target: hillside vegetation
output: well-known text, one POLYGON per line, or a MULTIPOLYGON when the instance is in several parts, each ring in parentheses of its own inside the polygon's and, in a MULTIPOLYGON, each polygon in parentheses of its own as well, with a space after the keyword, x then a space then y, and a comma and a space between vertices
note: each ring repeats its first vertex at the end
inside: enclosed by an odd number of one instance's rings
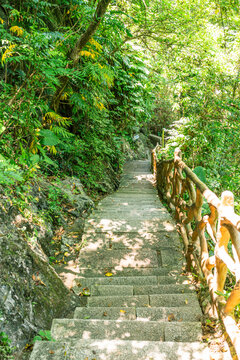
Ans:
MULTIPOLYGON (((5 251, 7 243, 12 243, 12 254, 19 239, 26 241, 22 247, 27 254, 32 253, 32 243, 28 240, 36 237, 37 249, 44 248, 44 261, 57 263, 56 252, 65 262, 62 252, 67 253, 61 238, 64 231, 91 208, 93 204, 86 194, 94 200, 116 189, 124 160, 128 154, 140 153, 142 145, 149 133, 165 137, 165 143, 160 156, 172 157, 176 147, 180 147, 184 156, 183 160, 192 168, 201 167, 209 187, 219 195, 224 190, 230 190, 235 194, 236 212, 240 213, 240 86, 240 31, 239 2, 235 0, 115 0, 3 0, 0 5, 0 208, 5 223, 4 234, 17 232, 11 242, 0 236, 0 244, 5 251), (45 233, 51 228, 51 235, 46 238, 45 233), (25 231, 26 222, 30 228, 25 231)), ((33 260, 32 269, 38 268, 33 260)), ((49 285, 55 275, 51 273, 49 285)), ((34 302, 34 296, 31 292, 30 300, 34 302)), ((35 288, 30 278, 34 294, 35 288)))

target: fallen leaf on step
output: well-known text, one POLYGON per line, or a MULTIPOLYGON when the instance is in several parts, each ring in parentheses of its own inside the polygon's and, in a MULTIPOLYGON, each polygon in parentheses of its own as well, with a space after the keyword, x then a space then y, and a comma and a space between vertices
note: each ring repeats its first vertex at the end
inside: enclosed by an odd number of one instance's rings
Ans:
POLYGON ((30 350, 30 352, 33 348, 33 344, 26 344, 25 346, 25 350, 30 350))
POLYGON ((51 351, 50 349, 49 354, 54 354, 55 353, 52 349, 51 351))
POLYGON ((185 299, 185 304, 188 304, 188 299, 185 299))
POLYGON ((106 311, 105 313, 104 311, 103 316, 107 316, 108 315, 106 311))
POLYGON ((120 313, 126 313, 126 311, 124 310, 120 310, 120 313))
POLYGON ((108 277, 114 276, 113 275, 113 274, 109 272, 108 272, 104 275, 108 277))
POLYGON ((168 315, 168 321, 170 322, 176 319, 175 318, 175 317, 173 313, 172 313, 168 315))

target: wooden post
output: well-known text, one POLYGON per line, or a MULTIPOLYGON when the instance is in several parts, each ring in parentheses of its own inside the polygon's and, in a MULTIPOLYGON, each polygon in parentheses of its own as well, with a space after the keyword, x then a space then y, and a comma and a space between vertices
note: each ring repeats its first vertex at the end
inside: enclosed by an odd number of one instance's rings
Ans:
MULTIPOLYGON (((221 200, 221 204, 219 208, 219 221, 217 235, 217 248, 221 249, 223 247, 226 252, 228 252, 228 248, 227 248, 229 240, 230 240, 230 236, 229 232, 226 227, 223 226, 221 219, 230 214, 234 213, 234 198, 233 194, 229 191, 222 192, 221 200)), ((216 260, 215 277, 215 290, 222 292, 224 288, 226 277, 227 271, 227 267, 225 263, 218 257, 217 251, 215 251, 216 260)))

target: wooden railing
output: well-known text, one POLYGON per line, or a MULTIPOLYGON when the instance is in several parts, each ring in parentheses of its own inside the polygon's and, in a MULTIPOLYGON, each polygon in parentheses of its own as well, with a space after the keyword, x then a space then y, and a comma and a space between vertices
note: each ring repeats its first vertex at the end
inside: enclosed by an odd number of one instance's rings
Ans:
POLYGON ((200 180, 182 160, 181 151, 176 148, 174 158, 171 160, 157 159, 161 153, 161 147, 157 146, 152 153, 152 165, 159 194, 168 204, 175 214, 176 221, 178 225, 182 239, 183 239, 188 271, 192 268, 204 275, 208 285, 212 303, 212 309, 214 316, 221 318, 229 335, 238 357, 240 360, 240 332, 235 322, 233 313, 235 308, 240 302, 240 217, 234 211, 234 195, 229 191, 222 192, 221 200, 200 180), (226 302, 221 294, 223 293, 228 269, 237 280, 226 302), (202 215, 203 211, 204 198, 209 207, 209 213, 206 215, 202 215), (210 256, 208 250, 214 246, 214 255, 210 256))

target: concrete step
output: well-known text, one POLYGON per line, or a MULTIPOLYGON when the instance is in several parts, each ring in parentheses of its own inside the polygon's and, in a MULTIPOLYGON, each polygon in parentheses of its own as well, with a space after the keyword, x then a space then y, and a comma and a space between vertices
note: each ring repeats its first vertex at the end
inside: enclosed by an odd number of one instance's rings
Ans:
POLYGON ((140 234, 136 232, 128 233, 113 233, 109 232, 103 233, 98 233, 94 234, 90 232, 91 233, 84 233, 82 240, 84 245, 85 243, 84 249, 92 250, 97 250, 103 248, 121 249, 128 248, 141 248, 143 247, 155 249, 168 248, 172 247, 180 251, 180 241, 177 233, 175 232, 169 234, 165 232, 159 232, 149 233, 147 232, 140 234))
POLYGON ((112 308, 106 307, 78 307, 75 309, 74 318, 77 319, 92 319, 113 320, 135 320, 136 318, 136 309, 133 307, 116 307, 112 308))
POLYGON ((115 320, 137 320, 152 321, 179 322, 186 321, 191 322, 200 321, 202 317, 200 306, 196 307, 136 307, 138 308, 130 307, 77 307, 74 314, 74 318, 79 319, 92 319, 115 320))
POLYGON ((88 297, 87 302, 87 306, 92 307, 106 307, 104 306, 113 307, 134 307, 132 306, 141 307, 162 307, 166 306, 166 304, 170 307, 176 307, 180 306, 182 307, 191 306, 189 307, 199 306, 197 297, 195 293, 187 293, 185 294, 162 294, 140 295, 128 296, 124 295, 114 296, 93 296, 88 297))
POLYGON ((71 339, 99 339, 134 340, 157 341, 162 341, 191 342, 200 341, 202 337, 201 330, 201 324, 197 322, 171 322, 145 321, 137 320, 139 321, 123 320, 105 320, 91 319, 87 320, 81 319, 54 319, 53 322, 51 331, 52 337, 56 340, 71 339))
POLYGON ((92 359, 100 360, 210 360, 209 351, 207 345, 199 342, 181 342, 173 343, 175 342, 143 341, 117 340, 100 339, 102 340, 83 339, 85 340, 71 340, 51 342, 39 341, 35 344, 34 349, 31 356, 31 360, 94 360, 92 359))

